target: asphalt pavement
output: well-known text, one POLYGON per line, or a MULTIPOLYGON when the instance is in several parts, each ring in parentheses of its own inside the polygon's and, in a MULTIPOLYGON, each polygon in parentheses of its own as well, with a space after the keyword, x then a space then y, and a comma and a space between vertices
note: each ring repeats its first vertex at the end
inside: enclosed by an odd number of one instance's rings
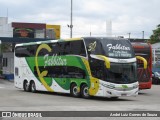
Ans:
MULTIPOLYGON (((127 111, 160 111, 160 85, 152 85, 152 88, 147 90, 142 90, 140 91, 138 96, 136 97, 120 97, 120 98, 116 100, 112 100, 108 98, 104 98, 94 97, 90 99, 76 98, 72 97, 68 94, 55 93, 43 92, 32 93, 28 92, 24 92, 23 90, 15 88, 14 86, 14 82, 6 80, 0 79, 0 97, 1 95, 0 104, 0 111, 127 111)), ((127 119, 127 117, 121 118, 123 117, 107 117, 107 119, 114 120, 120 120, 118 119, 126 120, 131 119, 135 119, 139 118, 141 120, 151 120, 148 118, 152 118, 152 120, 159 120, 160 118, 158 117, 130 117, 127 119)), ((56 120, 63 119, 61 120, 74 119, 76 118, 66 117, 57 117, 56 120)), ((91 117, 83 117, 83 119, 84 120, 92 119, 92 120, 96 119, 95 117, 89 118, 91 117)), ((0 118, 1 119, 5 120, 12 119, 10 118, 0 118)), ((36 120, 40 120, 44 118, 42 118, 33 118, 36 120)), ((82 119, 82 118, 78 117, 77 116, 76 120, 82 119)), ((51 118, 47 117, 47 119, 51 119, 53 120, 56 118, 51 118)), ((17 120, 20 118, 12 118, 13 120, 17 120)), ((103 119, 103 117, 98 118, 99 120, 103 119)), ((34 119, 32 118, 26 118, 29 119, 34 119)))

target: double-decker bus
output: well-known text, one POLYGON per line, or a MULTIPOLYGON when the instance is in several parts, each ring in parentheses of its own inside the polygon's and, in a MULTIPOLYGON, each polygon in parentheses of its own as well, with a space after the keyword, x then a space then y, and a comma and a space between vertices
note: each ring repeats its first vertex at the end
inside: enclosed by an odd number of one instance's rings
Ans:
POLYGON ((137 60, 138 77, 139 84, 139 88, 142 89, 150 89, 152 85, 152 49, 150 44, 149 43, 137 42, 133 42, 131 43, 134 49, 135 53, 136 56, 140 56, 146 59, 146 60, 148 64, 147 63, 147 67, 145 70, 143 67, 143 61, 139 60, 137 60))
MULTIPOLYGON (((72 96, 77 97, 89 98, 91 96, 100 96, 112 98, 117 98, 121 96, 135 96, 138 94, 139 86, 137 79, 137 67, 135 54, 131 44, 128 40, 120 38, 93 37, 92 37, 82 37, 84 38, 68 39, 52 40, 48 41, 27 43, 21 44, 17 44, 15 48, 15 78, 14 82, 16 87, 19 88, 24 89, 24 91, 30 91, 34 92, 39 91, 45 91, 66 93, 70 93, 72 96)), ((143 60, 141 56, 138 58, 143 60)), ((143 65, 146 66, 146 64, 143 65)))

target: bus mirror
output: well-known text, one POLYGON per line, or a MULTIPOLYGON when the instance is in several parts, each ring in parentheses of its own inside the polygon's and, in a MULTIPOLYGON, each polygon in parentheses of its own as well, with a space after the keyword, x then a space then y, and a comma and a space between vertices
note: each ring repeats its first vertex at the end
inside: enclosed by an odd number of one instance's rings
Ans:
POLYGON ((137 59, 142 60, 144 65, 144 69, 148 68, 147 67, 147 63, 146 59, 140 56, 136 56, 137 59))
POLYGON ((106 68, 110 69, 110 62, 108 58, 102 55, 95 55, 98 57, 104 60, 105 62, 105 64, 106 68))

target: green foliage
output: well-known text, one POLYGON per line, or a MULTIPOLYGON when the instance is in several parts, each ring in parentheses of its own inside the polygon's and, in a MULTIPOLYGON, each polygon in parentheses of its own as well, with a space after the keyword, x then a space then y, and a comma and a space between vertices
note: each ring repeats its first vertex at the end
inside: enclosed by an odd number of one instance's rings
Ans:
POLYGON ((12 44, 10 43, 2 43, 1 48, 2 52, 7 52, 12 50, 12 44))
POLYGON ((160 24, 156 26, 158 27, 154 30, 153 29, 153 33, 150 37, 149 43, 150 42, 152 44, 159 42, 160 42, 160 24))

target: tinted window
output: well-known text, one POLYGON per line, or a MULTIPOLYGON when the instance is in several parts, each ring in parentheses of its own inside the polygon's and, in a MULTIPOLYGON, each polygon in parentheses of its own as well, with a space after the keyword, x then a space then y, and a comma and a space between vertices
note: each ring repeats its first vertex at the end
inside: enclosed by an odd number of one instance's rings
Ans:
POLYGON ((84 43, 81 39, 80 41, 72 41, 71 44, 71 54, 77 55, 86 56, 86 53, 84 43))
POLYGON ((76 55, 86 56, 85 47, 83 41, 79 40, 77 41, 70 41, 64 42, 52 43, 52 55, 73 55, 71 54, 76 55))
POLYGON ((137 82, 137 70, 136 63, 125 64, 115 63, 111 63, 111 67, 110 69, 106 69, 105 71, 106 73, 106 77, 105 77, 108 82, 110 82, 120 84, 127 84, 137 82))
MULTIPOLYGON (((84 79, 86 75, 84 70, 80 68, 72 66, 48 66, 44 68, 43 66, 39 66, 39 69, 42 73, 42 71, 47 70, 48 72, 46 76, 45 77, 61 78, 79 78, 84 79)), ((37 71, 35 66, 34 68, 34 73, 37 77, 38 76, 37 71)))
POLYGON ((102 55, 113 58, 121 58, 123 59, 135 57, 135 55, 132 47, 130 42, 128 40, 124 39, 108 38, 85 38, 84 40, 87 47, 88 54, 101 55, 102 55))
POLYGON ((20 46, 15 49, 15 53, 16 57, 31 57, 35 56, 35 52, 37 47, 37 45, 32 45, 28 46, 20 46))
POLYGON ((95 39, 87 39, 86 38, 85 43, 87 47, 86 49, 87 49, 88 54, 100 55, 104 55, 105 54, 102 48, 103 48, 101 42, 99 40, 95 39))
MULTIPOLYGON (((48 50, 44 48, 45 49, 41 49, 38 54, 38 56, 46 56, 44 55, 49 54, 49 51, 48 50)), ((38 47, 37 48, 41 45, 42 44, 38 45, 38 47)), ((36 50, 37 50, 38 49, 36 49, 36 50)))
POLYGON ((63 45, 64 49, 63 55, 66 55, 71 53, 71 42, 64 42, 64 47, 63 45))
MULTIPOLYGON (((48 44, 51 49, 52 47, 52 51, 51 52, 47 52, 49 51, 45 49, 40 50, 38 56, 43 56, 47 54, 51 55, 49 56, 56 55, 72 55, 70 54, 77 55, 86 56, 85 48, 84 44, 82 40, 77 40, 79 41, 70 41, 62 42, 52 43, 48 44)), ((15 49, 15 55, 18 57, 31 57, 35 56, 36 52, 37 49, 39 45, 30 45, 26 46, 20 46, 15 49)))

